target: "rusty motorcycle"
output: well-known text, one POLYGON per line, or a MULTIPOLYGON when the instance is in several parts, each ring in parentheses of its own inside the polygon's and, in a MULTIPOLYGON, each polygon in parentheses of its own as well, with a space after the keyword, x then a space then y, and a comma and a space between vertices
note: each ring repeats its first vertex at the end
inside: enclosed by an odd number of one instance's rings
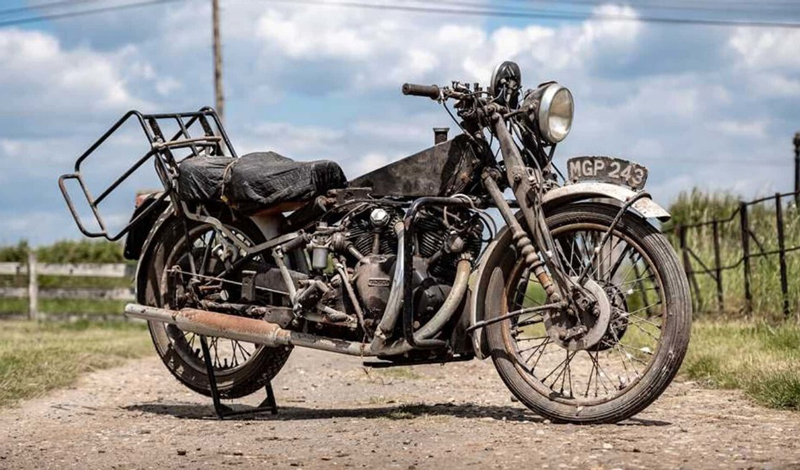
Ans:
POLYGON ((80 229, 86 236, 125 240, 125 256, 136 261, 136 302, 125 306, 126 316, 147 320, 156 351, 170 372, 189 389, 212 397, 220 417, 233 413, 219 401, 245 396, 265 387, 275 407, 270 384, 296 346, 362 357, 370 367, 392 367, 490 358, 510 392, 532 411, 557 422, 604 423, 627 419, 647 407, 663 392, 678 371, 688 345, 692 312, 687 280, 671 245, 651 221, 670 218, 644 189, 648 169, 633 162, 611 157, 583 156, 569 160, 565 176, 554 162, 555 147, 570 133, 575 108, 571 91, 553 81, 525 91, 517 63, 500 63, 487 86, 454 82, 447 86, 404 84, 402 94, 430 98, 446 108, 452 102, 460 134, 450 140, 439 131, 435 146, 348 181, 339 165, 330 161, 297 162, 272 151, 237 155, 214 109, 174 114, 128 113, 77 161, 74 172, 61 177, 58 184, 80 229), (82 165, 123 123, 138 122, 149 141, 150 150, 97 197, 92 197, 81 174, 82 165), (141 196, 129 223, 112 235, 106 227, 98 206, 135 170, 151 160, 164 190, 141 196), (87 228, 69 194, 68 183, 80 186, 99 230, 87 228), (176 132, 164 132, 166 122, 178 127, 176 132))

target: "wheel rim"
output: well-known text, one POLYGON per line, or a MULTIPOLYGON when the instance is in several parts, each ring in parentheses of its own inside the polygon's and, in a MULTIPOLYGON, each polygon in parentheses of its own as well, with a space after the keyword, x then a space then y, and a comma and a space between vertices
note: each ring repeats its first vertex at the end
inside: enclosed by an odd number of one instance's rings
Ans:
MULTIPOLYGON (((665 300, 662 280, 651 259, 640 245, 624 233, 615 230, 589 271, 589 278, 603 287, 612 304, 612 318, 606 333, 596 345, 583 350, 568 350, 554 342, 545 325, 547 313, 523 315, 501 323, 506 350, 515 357, 515 366, 523 378, 540 394, 553 401, 579 406, 591 406, 609 402, 623 395, 636 385, 650 370, 662 344, 665 319, 665 300)), ((578 276, 591 257, 608 227, 591 223, 572 223, 552 230, 559 257, 570 276, 578 276)), ((505 312, 544 304, 546 295, 538 282, 520 260, 511 272, 506 289, 507 300, 505 312)))
MULTIPOLYGON (((207 339, 211 361, 218 378, 223 379, 238 372, 249 364, 262 351, 263 346, 229 339, 209 336, 207 339)), ((221 272, 222 266, 218 249, 222 246, 216 238, 216 231, 210 226, 202 226, 189 229, 189 235, 196 272, 201 275, 212 276, 221 272)), ((206 371, 199 335, 181 330, 174 325, 164 325, 166 335, 174 351, 182 357, 184 361, 197 371, 202 373, 206 371)), ((186 237, 183 237, 176 248, 171 252, 160 282, 163 294, 161 300, 162 305, 170 305, 171 297, 174 293, 165 288, 167 284, 168 269, 173 266, 179 266, 183 272, 190 272, 189 256, 184 246, 186 237)), ((237 238, 249 246, 255 245, 253 241, 242 232, 232 227, 227 227, 237 238)), ((259 255, 253 262, 264 262, 259 255)), ((182 281, 189 277, 184 275, 182 281)))

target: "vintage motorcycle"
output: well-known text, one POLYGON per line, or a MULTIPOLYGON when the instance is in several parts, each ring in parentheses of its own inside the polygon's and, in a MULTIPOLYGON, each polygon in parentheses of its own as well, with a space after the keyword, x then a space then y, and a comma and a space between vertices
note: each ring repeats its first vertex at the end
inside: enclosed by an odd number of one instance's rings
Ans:
POLYGON ((218 400, 246 396, 268 385, 298 346, 373 359, 364 365, 384 367, 490 358, 514 397, 535 412, 556 422, 605 423, 627 419, 647 407, 664 391, 678 370, 688 346, 692 308, 687 281, 670 243, 647 219, 667 220, 670 215, 643 190, 648 169, 634 163, 610 157, 579 157, 569 160, 565 178, 553 163, 554 150, 571 130, 574 106, 570 90, 552 81, 523 92, 519 65, 505 61, 495 69, 489 87, 455 82, 446 87, 404 84, 402 94, 430 98, 443 105, 463 133, 448 141, 440 131, 435 146, 349 181, 334 161, 297 162, 273 152, 237 156, 215 112, 208 107, 194 113, 146 115, 131 110, 77 161, 74 173, 62 176, 58 183, 76 222, 84 235, 117 240, 126 235, 125 256, 138 261, 135 280, 137 303, 125 306, 126 316, 148 320, 154 347, 171 373, 191 390, 213 397, 221 417, 225 409, 218 400), (152 148, 96 198, 91 195, 81 173, 82 163, 129 119, 140 124, 152 148), (112 236, 97 207, 131 174, 150 159, 165 190, 139 197, 130 223, 112 236), (71 183, 81 187, 98 229, 86 229, 67 191, 71 183), (446 106, 452 100, 459 119, 446 106))

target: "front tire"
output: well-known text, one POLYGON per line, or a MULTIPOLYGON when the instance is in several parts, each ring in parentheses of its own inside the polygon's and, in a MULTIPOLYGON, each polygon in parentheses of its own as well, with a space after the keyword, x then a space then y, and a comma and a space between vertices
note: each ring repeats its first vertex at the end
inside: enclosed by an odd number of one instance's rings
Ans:
MULTIPOLYGON (((512 393, 531 410, 553 421, 581 424, 613 423, 632 417, 655 401, 671 382, 680 367, 689 343, 692 309, 688 283, 674 250, 664 236, 644 220, 628 212, 617 226, 606 246, 597 257, 597 265, 588 266, 594 281, 607 295, 613 314, 602 340, 584 348, 567 347, 553 336, 551 318, 522 315, 487 327, 487 341, 497 371, 512 393), (622 276, 621 268, 636 273, 633 280, 622 276)), ((547 222, 564 265, 574 277, 584 268, 602 235, 610 226, 619 209, 605 204, 585 203, 560 207, 548 215, 547 222)), ((513 249, 509 249, 505 259, 499 265, 513 268, 495 270, 490 280, 486 303, 487 318, 504 315, 510 311, 546 303, 545 295, 513 249)))

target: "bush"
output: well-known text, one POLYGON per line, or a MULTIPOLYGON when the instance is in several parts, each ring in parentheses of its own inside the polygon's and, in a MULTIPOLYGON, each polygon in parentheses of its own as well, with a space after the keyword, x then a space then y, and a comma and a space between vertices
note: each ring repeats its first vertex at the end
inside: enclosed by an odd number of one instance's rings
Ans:
POLYGON ((48 246, 44 246, 37 249, 37 257, 41 262, 52 263, 120 263, 125 261, 123 254, 123 249, 122 244, 105 241, 98 241, 82 240, 78 241, 62 240, 48 246))
MULTIPOLYGON (((104 241, 78 240, 62 240, 49 245, 39 247, 35 249, 38 261, 48 263, 64 264, 73 263, 117 263, 126 262, 123 253, 123 246, 119 243, 104 241)), ((24 239, 15 245, 0 247, 0 262, 16 262, 27 263, 28 252, 32 249, 24 239)))
POLYGON ((15 262, 26 263, 27 261, 28 253, 30 248, 26 240, 24 240, 17 243, 17 245, 7 246, 0 247, 0 262, 15 262))

